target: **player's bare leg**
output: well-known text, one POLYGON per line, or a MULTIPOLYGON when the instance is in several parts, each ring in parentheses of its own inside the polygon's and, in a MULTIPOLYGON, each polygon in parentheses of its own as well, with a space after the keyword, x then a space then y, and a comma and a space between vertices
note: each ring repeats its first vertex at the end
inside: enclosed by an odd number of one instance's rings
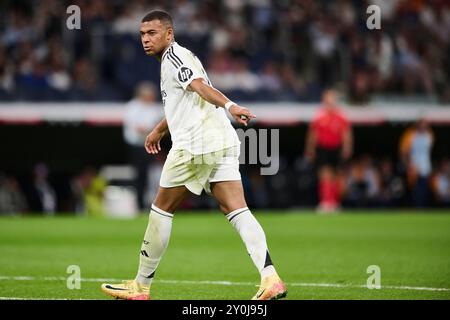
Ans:
POLYGON ((136 279, 125 281, 121 284, 103 284, 102 289, 105 293, 118 299, 133 300, 146 300, 150 299, 150 286, 159 262, 167 247, 170 237, 173 214, 180 204, 186 197, 190 193, 186 187, 180 186, 181 187, 165 188, 160 187, 150 212, 148 225, 145 234, 140 253, 140 262, 136 279))
POLYGON ((160 187, 156 196, 153 204, 159 208, 165 211, 173 213, 178 207, 181 203, 191 192, 184 186, 180 186, 178 187, 166 188, 160 187))
POLYGON ((261 283, 260 288, 253 299, 258 300, 264 300, 279 299, 285 297, 287 293, 286 287, 278 275, 271 260, 268 249, 264 232, 261 226, 248 208, 245 199, 242 183, 239 179, 234 181, 224 181, 211 183, 211 192, 218 202, 221 210, 223 211, 229 221, 239 233, 245 245, 250 256, 261 275, 261 283))

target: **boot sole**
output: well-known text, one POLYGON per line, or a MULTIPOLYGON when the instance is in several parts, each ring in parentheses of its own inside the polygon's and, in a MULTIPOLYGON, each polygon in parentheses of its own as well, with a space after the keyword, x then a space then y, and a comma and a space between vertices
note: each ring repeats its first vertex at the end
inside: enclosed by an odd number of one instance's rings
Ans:
POLYGON ((278 294, 271 298, 270 300, 277 300, 282 299, 286 297, 288 292, 286 291, 283 292, 278 294))

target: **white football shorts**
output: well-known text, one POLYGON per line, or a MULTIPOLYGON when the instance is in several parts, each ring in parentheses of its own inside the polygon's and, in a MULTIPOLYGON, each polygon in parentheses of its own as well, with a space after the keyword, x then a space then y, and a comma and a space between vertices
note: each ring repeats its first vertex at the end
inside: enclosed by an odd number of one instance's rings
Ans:
POLYGON ((222 150, 200 155, 194 155, 185 150, 170 150, 164 164, 160 180, 160 186, 166 188, 174 187, 183 185, 194 194, 200 195, 204 189, 207 194, 211 194, 210 185, 211 182, 227 181, 241 180, 241 176, 239 170, 239 164, 240 146, 236 145, 222 150))

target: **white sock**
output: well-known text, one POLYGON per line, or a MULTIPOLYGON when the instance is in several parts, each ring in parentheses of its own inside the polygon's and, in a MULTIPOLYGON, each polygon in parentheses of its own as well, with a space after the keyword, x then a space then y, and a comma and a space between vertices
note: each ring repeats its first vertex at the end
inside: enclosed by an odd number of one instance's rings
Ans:
POLYGON ((156 270, 161 258, 164 253, 169 241, 172 225, 173 214, 164 211, 152 204, 152 207, 149 216, 149 221, 141 248, 139 269, 136 278, 137 282, 146 286, 150 286, 156 270))
POLYGON ((261 226, 249 209, 245 207, 233 211, 226 215, 226 217, 239 233, 246 247, 248 252, 256 267, 260 273, 262 278, 275 274, 276 272, 271 260, 267 247, 265 234, 261 226))

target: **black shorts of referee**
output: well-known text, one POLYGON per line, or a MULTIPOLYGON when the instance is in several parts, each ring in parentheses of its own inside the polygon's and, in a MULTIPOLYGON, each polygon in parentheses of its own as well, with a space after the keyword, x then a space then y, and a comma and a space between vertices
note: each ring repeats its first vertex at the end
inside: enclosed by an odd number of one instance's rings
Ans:
POLYGON ((328 166, 334 169, 336 169, 342 165, 341 148, 342 147, 333 148, 329 148, 317 147, 316 150, 316 162, 315 164, 317 168, 322 168, 320 167, 328 166))

